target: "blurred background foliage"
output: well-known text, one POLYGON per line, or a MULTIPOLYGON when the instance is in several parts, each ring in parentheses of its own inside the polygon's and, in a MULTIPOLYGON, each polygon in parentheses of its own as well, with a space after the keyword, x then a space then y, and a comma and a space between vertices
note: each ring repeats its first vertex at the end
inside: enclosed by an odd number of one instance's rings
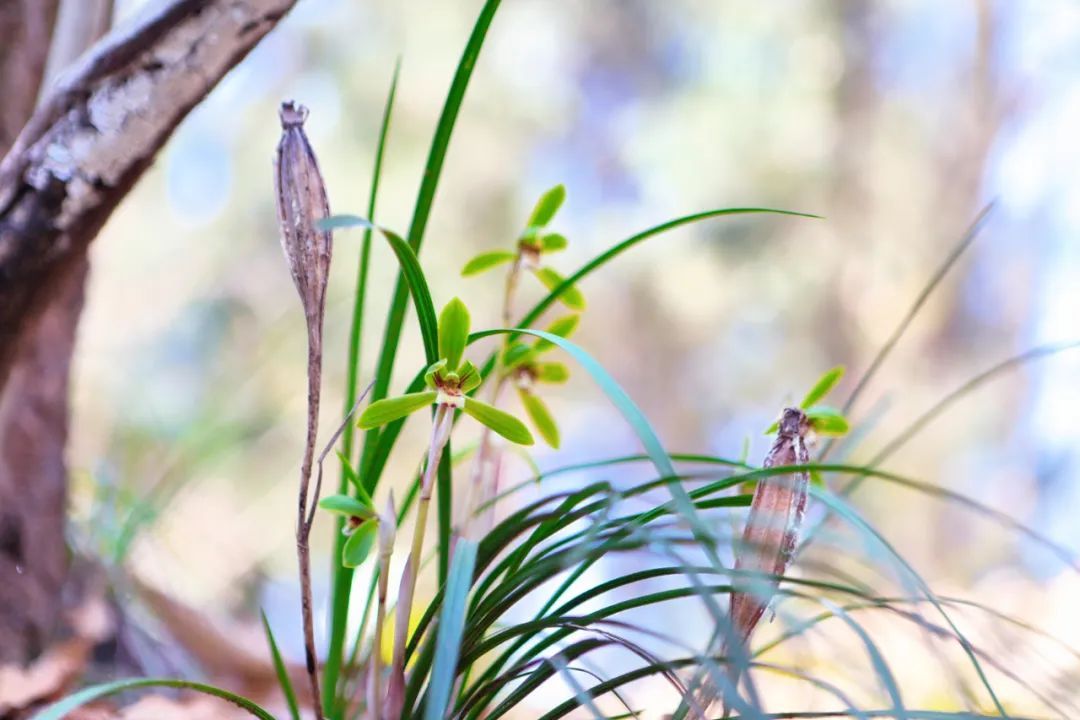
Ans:
MULTIPOLYGON (((672 451, 705 450, 737 458, 748 435, 755 463, 768 448, 760 431, 829 366, 848 364, 844 394, 984 204, 997 202, 982 236, 933 296, 852 416, 875 424, 850 457, 865 460, 916 415, 976 372, 1036 344, 1079 338, 1080 138, 1080 8, 1069 0, 790 0, 756 3, 727 0, 506 0, 480 59, 449 154, 422 258, 438 307, 456 293, 469 304, 477 328, 498 324, 502 285, 495 275, 463 281, 459 269, 475 252, 512 243, 539 193, 564 182, 569 198, 554 227, 572 240, 553 264, 569 272, 614 242, 671 217, 716 207, 769 206, 819 214, 822 220, 747 215, 696 224, 645 244, 582 284, 590 304, 575 340, 596 356, 640 403, 672 451)), ((309 134, 320 159, 335 212, 364 213, 381 108, 397 57, 402 71, 376 220, 400 231, 406 228, 432 130, 478 2, 434 0, 303 0, 292 15, 192 115, 93 247, 92 281, 76 359, 72 460, 78 538, 173 594, 207 609, 266 607, 286 651, 297 652, 296 612, 292 527, 305 406, 303 318, 278 244, 270 161, 279 133, 275 106, 288 97, 310 106, 309 134)), ((889 462, 888 468, 977 497, 1075 548, 1080 545, 1077 405, 1080 355, 1066 353, 1008 375, 953 407, 889 462)), ((1046 554, 948 504, 871 481, 857 495, 858 504, 941 593, 978 593, 1080 645, 1074 609, 1080 585, 1046 554)), ((581 372, 549 399, 563 429, 563 450, 534 453, 542 468, 637 451, 633 436, 581 372)), ((323 437, 341 421, 346 344, 360 234, 338 233, 328 302, 323 437)), ((361 381, 369 379, 397 267, 387 248, 376 241, 361 381)), ((416 467, 427 429, 410 423, 387 475, 404 483, 416 467)), ((419 333, 409 327, 394 389, 399 392, 423 362, 419 333)), ((317 563, 328 564, 330 522, 316 527, 317 563)), ((119 2, 118 16, 138 11, 140 1, 119 2)), ((325 575, 319 574, 315 596, 326 598, 325 575)), ((618 572, 622 558, 595 572, 618 572)))

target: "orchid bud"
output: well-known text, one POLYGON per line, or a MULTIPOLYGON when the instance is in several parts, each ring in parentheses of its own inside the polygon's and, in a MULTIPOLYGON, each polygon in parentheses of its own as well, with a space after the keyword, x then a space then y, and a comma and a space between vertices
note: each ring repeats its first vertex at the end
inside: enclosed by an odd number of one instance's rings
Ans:
POLYGON ((378 526, 378 540, 380 556, 387 558, 391 555, 395 539, 397 528, 397 517, 392 490, 386 505, 383 511, 378 514, 379 525, 378 526))

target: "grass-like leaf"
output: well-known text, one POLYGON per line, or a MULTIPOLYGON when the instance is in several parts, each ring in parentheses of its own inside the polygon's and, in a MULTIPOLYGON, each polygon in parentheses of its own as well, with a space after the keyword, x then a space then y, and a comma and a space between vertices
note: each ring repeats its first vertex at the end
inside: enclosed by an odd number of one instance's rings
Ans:
MULTIPOLYGON (((365 488, 351 462, 343 451, 337 451, 337 455, 342 466, 343 482, 343 488, 342 493, 351 487, 356 496, 361 502, 370 507, 374 507, 374 503, 370 495, 365 488)), ((351 428, 352 424, 346 424, 346 428, 351 428)))
POLYGON ((530 310, 519 323, 519 327, 529 327, 555 302, 566 288, 574 285, 582 279, 641 242, 681 226, 717 217, 744 214, 775 214, 808 218, 819 218, 819 216, 791 211, 765 208, 727 208, 700 212, 680 217, 649 228, 630 237, 616 244, 590 261, 564 280, 530 310))
POLYGON ((265 613, 260 611, 261 618, 271 655, 276 675, 286 701, 292 720, 300 720, 300 713, 294 688, 265 613))
POLYGON ((431 679, 425 706, 424 720, 442 720, 446 717, 457 671, 461 643, 466 617, 466 602, 472 582, 476 562, 477 548, 475 543, 467 539, 457 541, 451 564, 439 619, 434 658, 431 670, 431 679))
POLYGON ((323 229, 342 229, 352 227, 362 227, 379 232, 386 238, 396 256, 413 298, 426 354, 430 365, 438 359, 438 325, 429 288, 415 251, 400 235, 388 229, 374 224, 368 220, 354 215, 336 215, 318 222, 319 227, 323 229))
POLYGON ((922 289, 909 309, 892 333, 879 350, 868 367, 861 375, 843 407, 845 412, 849 412, 861 394, 904 334, 927 300, 949 271, 979 235, 993 209, 992 203, 983 208, 969 226, 960 240, 952 249, 922 289))
MULTIPOLYGON (((573 314, 560 317, 551 322, 546 329, 547 332, 564 338, 569 338, 576 330, 580 322, 580 314, 573 314)), ((535 349, 538 352, 544 352, 555 346, 543 338, 536 340, 535 349)))
MULTIPOLYGON (((348 598, 352 582, 352 570, 338 563, 332 563, 332 605, 329 636, 329 646, 324 674, 323 695, 324 708, 328 713, 332 711, 344 649, 346 616, 348 608, 348 598)), ((344 415, 351 411, 357 399, 359 373, 361 365, 366 296, 371 254, 371 230, 365 228, 358 264, 346 366, 347 372, 344 415)), ((384 107, 376 149, 366 216, 374 221, 376 217, 376 206, 382 174, 382 169, 401 66, 400 58, 396 61, 384 107)), ((354 454, 354 427, 349 422, 343 430, 341 457, 343 461, 338 493, 347 493, 352 482, 353 492, 360 492, 363 487, 351 465, 354 454)), ((346 537, 341 533, 344 520, 338 519, 333 558, 341 557, 346 537)))
MULTIPOLYGON (((407 238, 409 246, 416 254, 420 251, 455 124, 470 80, 487 34, 501 0, 486 0, 477 18, 458 64, 438 121, 424 170, 407 238)), ((378 400, 387 396, 405 315, 408 279, 403 272, 395 285, 383 337, 383 343, 377 367, 372 399, 378 400)), ((375 435, 370 433, 365 440, 365 457, 360 470, 365 470, 374 449, 375 435)), ((380 477, 374 474, 368 481, 372 490, 380 477)), ((429 357, 428 364, 435 362, 435 357, 429 357)))
POLYGON ((239 707, 260 720, 276 720, 269 712, 251 700, 213 685, 190 681, 171 679, 149 678, 135 678, 104 683, 88 687, 76 692, 36 713, 31 720, 63 720, 68 714, 89 702, 125 691, 153 687, 162 687, 191 690, 223 699, 239 707))
POLYGON ((849 523, 862 534, 879 544, 896 563, 906 576, 931 603, 942 617, 954 634, 961 649, 967 656, 981 683, 1001 717, 1009 717, 973 649, 971 643, 959 629, 926 582, 914 569, 892 546, 887 540, 838 497, 815 487, 809 487, 811 496, 821 501, 834 513, 849 523))

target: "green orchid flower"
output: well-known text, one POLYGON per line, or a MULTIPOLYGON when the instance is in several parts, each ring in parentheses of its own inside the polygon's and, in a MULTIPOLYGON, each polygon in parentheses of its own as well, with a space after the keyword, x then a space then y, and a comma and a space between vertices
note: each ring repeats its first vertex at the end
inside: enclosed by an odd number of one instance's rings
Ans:
MULTIPOLYGON (((538 384, 563 384, 569 379, 569 369, 561 363, 543 360, 543 356, 556 346, 543 338, 530 343, 514 341, 504 349, 502 357, 503 372, 515 383, 523 406, 532 423, 548 445, 556 449, 560 446, 560 435, 558 427, 547 406, 534 390, 538 384)), ((556 319, 547 327, 547 331, 561 337, 569 337, 577 327, 580 316, 575 314, 556 319)))
MULTIPOLYGON (((516 250, 499 250, 483 252, 471 259, 462 270, 462 276, 472 276, 513 261, 515 270, 527 269, 550 291, 562 284, 565 278, 554 269, 541 263, 544 255, 560 251, 567 247, 567 239, 563 235, 545 230, 565 200, 566 188, 560 184, 550 189, 541 196, 517 242, 516 250)), ((578 311, 585 310, 585 296, 572 284, 559 294, 559 300, 568 308, 578 311)))
POLYGON ((535 442, 531 433, 521 421, 509 414, 469 396, 482 382, 481 374, 474 365, 463 357, 469 333, 470 319, 467 307, 455 297, 445 307, 440 316, 438 328, 440 360, 430 366, 424 376, 428 390, 380 400, 369 405, 360 416, 358 424, 361 429, 372 429, 400 419, 431 405, 459 409, 511 442, 523 445, 531 445, 535 442))
MULTIPOLYGON (((800 409, 804 411, 812 430, 819 436, 840 437, 850 431, 850 424, 840 409, 819 403, 838 383, 845 373, 845 366, 836 366, 823 374, 809 391, 799 405, 800 409)), ((823 487, 825 482, 818 472, 810 471, 810 479, 816 485, 823 487)), ((767 436, 777 432, 780 421, 776 421, 764 432, 767 436)))
MULTIPOLYGON (((341 562, 344 566, 354 568, 362 564, 378 541, 381 554, 388 554, 393 545, 394 535, 396 531, 396 516, 392 493, 383 511, 376 510, 370 496, 363 490, 363 486, 357 483, 358 496, 336 494, 323 498, 319 503, 320 508, 334 514, 344 517, 345 521, 342 531, 348 538, 343 546, 341 562)), ((347 473, 353 473, 352 468, 346 463, 347 473)))

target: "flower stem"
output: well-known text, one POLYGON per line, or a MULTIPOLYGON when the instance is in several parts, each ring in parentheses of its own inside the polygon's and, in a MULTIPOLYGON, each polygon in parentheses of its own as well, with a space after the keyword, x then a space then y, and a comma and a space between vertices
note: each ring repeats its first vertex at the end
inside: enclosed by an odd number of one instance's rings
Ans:
POLYGON ((404 701, 405 679, 405 656, 409 626, 432 493, 440 459, 449 437, 454 415, 454 407, 439 403, 433 419, 431 439, 422 481, 413 538, 410 552, 400 583, 396 610, 392 668, 387 696, 385 717, 396 719, 400 717, 404 701))
MULTIPOLYGON (((471 474, 470 489, 471 502, 467 508, 461 525, 466 526, 473 518, 476 508, 488 503, 482 524, 485 531, 490 530, 493 524, 495 507, 493 500, 498 491, 498 472, 490 468, 494 464, 491 429, 485 426, 482 430, 471 474)), ((502 315, 503 327, 512 328, 513 305, 522 267, 522 258, 520 252, 508 272, 504 293, 502 315)), ((496 406, 508 376, 503 373, 502 360, 502 352, 497 352, 493 370, 494 380, 489 401, 491 405, 496 406)), ((509 336, 503 343, 503 350, 509 343, 509 336)))
MULTIPOLYGON (((314 514, 308 512, 308 496, 316 441, 320 398, 322 353, 321 330, 318 322, 309 324, 308 397, 307 437, 301 469, 299 489, 296 539, 301 591, 301 604, 306 666, 311 687, 316 720, 324 718, 319 685, 316 648, 314 633, 312 589, 310 562, 310 534, 314 514)), ((312 508, 317 502, 320 488, 316 485, 312 508)))
POLYGON ((390 560, 390 552, 385 552, 380 554, 379 564, 378 595, 373 642, 369 657, 371 681, 373 690, 370 695, 372 707, 372 719, 380 720, 381 716, 382 695, 381 688, 381 658, 383 634, 383 628, 385 624, 390 560))

